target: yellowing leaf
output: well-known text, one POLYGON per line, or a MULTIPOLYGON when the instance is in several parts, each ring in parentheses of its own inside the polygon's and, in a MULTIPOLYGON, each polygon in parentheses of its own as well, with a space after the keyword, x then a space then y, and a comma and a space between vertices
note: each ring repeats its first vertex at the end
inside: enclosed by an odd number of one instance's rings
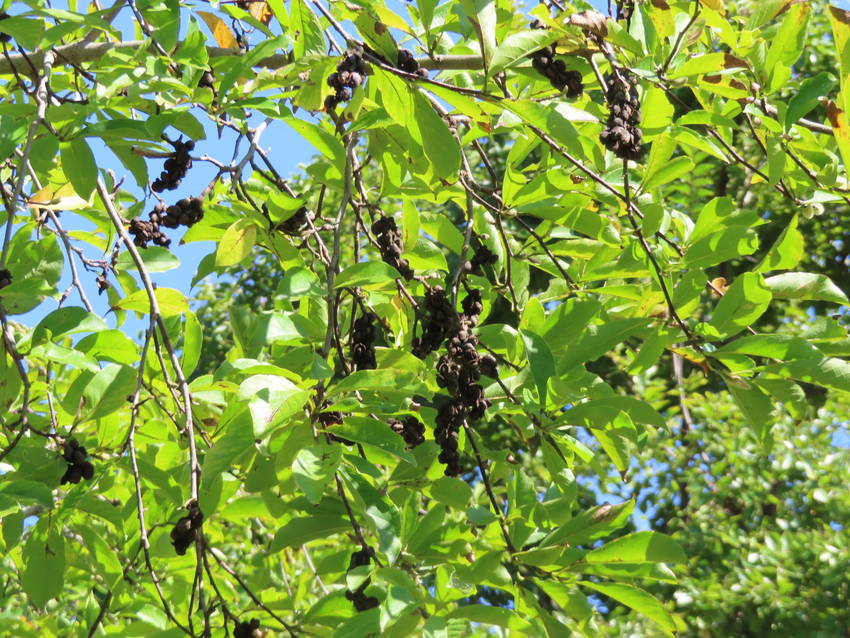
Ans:
POLYGON ((714 11, 718 12, 721 15, 725 15, 725 11, 724 0, 703 0, 703 4, 714 11))
POLYGON ((34 208, 43 208, 51 210, 77 210, 91 206, 91 202, 79 196, 69 182, 57 188, 53 185, 47 185, 34 194, 27 202, 27 206, 34 208))
MULTIPOLYGON (((826 114, 833 131, 842 158, 846 169, 850 168, 850 125, 845 111, 839 108, 835 101, 829 100, 826 104, 826 114)), ((844 88, 843 87, 838 99, 843 99, 844 88)))
MULTIPOLYGON (((188 302, 185 296, 177 290, 168 288, 156 288, 155 294, 160 313, 164 317, 183 314, 189 311, 189 307, 188 302)), ((114 307, 121 309, 144 313, 149 313, 150 309, 150 302, 146 291, 141 289, 134 292, 117 302, 114 307)))
POLYGON ((217 16, 211 13, 202 11, 195 12, 202 18, 212 33, 217 43, 224 48, 239 48, 236 38, 228 26, 217 16))
POLYGON ((250 2, 249 13, 256 19, 264 25, 268 25, 273 14, 265 0, 254 0, 250 2))
POLYGON ((216 267, 235 265, 242 261, 251 251, 255 243, 257 230, 255 226, 245 220, 240 220, 231 225, 225 232, 220 242, 216 254, 215 261, 216 267))

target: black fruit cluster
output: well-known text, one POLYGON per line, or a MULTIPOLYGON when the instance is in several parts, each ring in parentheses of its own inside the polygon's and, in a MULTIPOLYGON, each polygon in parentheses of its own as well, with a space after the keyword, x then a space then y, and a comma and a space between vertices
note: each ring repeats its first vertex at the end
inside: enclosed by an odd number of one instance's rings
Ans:
MULTIPOLYGON (((343 423, 344 416, 342 412, 336 411, 325 411, 317 414, 316 419, 324 429, 328 429, 334 425, 338 425, 343 423)), ((355 443, 348 439, 331 434, 328 434, 329 438, 333 441, 341 443, 352 447, 355 443)))
POLYGON ((237 621, 234 628, 234 638, 254 638, 256 634, 254 633, 260 628, 260 622, 256 619, 251 619, 247 621, 237 621))
POLYGON ((398 59, 397 68, 408 73, 414 74, 424 78, 428 78, 428 73, 426 69, 420 68, 419 64, 411 52, 405 49, 399 49, 398 54, 398 59))
POLYGON ((365 313, 356 319, 354 323, 351 339, 350 355, 354 365, 355 370, 375 369, 377 366, 375 355, 374 341, 377 335, 377 330, 375 326, 376 318, 372 313, 365 313))
POLYGON ((11 272, 7 269, 3 268, 5 269, 0 269, 0 288, 4 288, 11 284, 13 280, 11 272))
POLYGON ((600 135, 600 139, 607 149, 611 151, 618 157, 625 160, 639 160, 642 153, 642 132, 639 126, 641 118, 639 97, 634 76, 621 69, 616 73, 606 77, 606 98, 609 108, 609 114, 606 127, 600 135))
POLYGON ((198 504, 194 501, 187 506, 188 514, 178 520, 170 534, 174 548, 178 555, 184 555, 189 547, 195 542, 197 533, 200 529, 204 518, 198 504))
POLYGON ((443 473, 447 476, 457 476, 463 473, 458 450, 458 443, 459 431, 463 424, 466 414, 462 402, 456 398, 449 398, 440 404, 435 421, 435 442, 442 448, 438 458, 439 462, 447 465, 443 473))
POLYGON ((395 418, 391 418, 387 421, 392 430, 403 438, 408 448, 413 448, 424 442, 424 438, 425 426, 415 417, 411 415, 405 417, 401 420, 395 418))
POLYGON ((498 262, 498 256, 494 253, 484 244, 480 243, 475 249, 472 258, 464 263, 464 271, 476 274, 481 274, 481 267, 487 265, 493 265, 498 262))
POLYGON ((168 247, 171 241, 164 232, 160 230, 161 225, 173 229, 183 225, 189 227, 201 220, 204 213, 201 198, 186 198, 179 200, 176 204, 167 207, 162 203, 158 203, 149 215, 149 221, 144 221, 138 217, 131 219, 129 232, 134 238, 134 244, 145 249, 150 242, 163 247, 168 247))
MULTIPOLYGON (((12 38, 10 34, 4 33, 0 33, 0 43, 6 43, 10 42, 12 38)), ((9 14, 4 11, 0 13, 0 20, 4 20, 10 18, 9 14)))
POLYGON ((152 183, 152 189, 156 192, 161 192, 164 190, 173 190, 177 188, 188 170, 192 165, 192 161, 189 154, 195 147, 194 141, 190 140, 183 142, 182 139, 175 141, 164 138, 174 149, 170 156, 164 163, 164 169, 159 177, 152 183))
POLYGON ((388 216, 382 216, 372 224, 371 229, 376 236, 383 261, 398 270, 406 280, 411 280, 414 274, 407 260, 402 258, 403 245, 402 236, 394 219, 388 216))
POLYGON ((448 335, 452 333, 458 320, 456 313, 443 288, 438 285, 428 289, 423 299, 419 305, 419 319, 422 325, 422 335, 412 339, 412 353, 422 360, 429 354, 439 348, 448 335))
POLYGON ((308 221, 308 212, 306 207, 301 207, 290 217, 284 221, 279 223, 274 226, 274 229, 289 235, 300 235, 301 231, 308 221))
POLYGON ((129 232, 133 237, 133 241, 136 246, 143 248, 147 248, 149 241, 159 246, 166 247, 170 245, 170 240, 165 233, 160 230, 160 226, 158 222, 150 221, 143 221, 140 217, 135 217, 130 221, 129 232))
POLYGON ((202 219, 204 212, 201 198, 184 198, 180 200, 173 205, 166 208, 163 204, 158 204, 150 215, 151 221, 172 229, 182 226, 190 227, 202 219))
POLYGON ((91 462, 87 460, 88 455, 85 448, 79 445, 76 439, 70 439, 63 444, 63 458, 68 463, 66 471, 60 480, 60 484, 64 484, 68 483, 77 484, 82 479, 90 480, 94 474, 94 468, 91 462))
POLYGON ((365 66, 361 57, 355 53, 347 53, 337 67, 336 72, 327 77, 327 84, 336 91, 325 98, 324 105, 326 111, 330 112, 340 103, 349 101, 352 97, 354 89, 362 84, 365 74, 365 66))
MULTIPOLYGON (((554 45, 548 45, 532 54, 532 67, 548 79, 554 88, 560 91, 566 90, 566 96, 570 99, 576 99, 582 96, 584 87, 581 73, 574 70, 567 70, 564 60, 555 58, 556 53, 554 45)), ((536 19, 530 26, 535 29, 546 29, 545 25, 536 19)))
POLYGON ((473 326, 477 323, 483 308, 480 290, 471 290, 462 301, 462 313, 459 319, 459 329, 448 339, 445 354, 440 357, 437 366, 437 384, 448 391, 452 397, 439 406, 435 424, 435 440, 442 449, 438 460, 447 465, 445 472, 446 476, 454 476, 461 473, 458 450, 458 435, 465 419, 476 420, 483 417, 490 402, 484 396, 484 389, 479 382, 482 372, 482 367, 491 373, 495 367, 495 361, 491 355, 482 356, 477 352, 478 339, 472 332, 473 326))
MULTIPOLYGON (((377 598, 370 596, 366 596, 364 592, 371 582, 371 578, 366 578, 354 592, 347 590, 345 595, 347 599, 353 603, 356 611, 364 611, 378 606, 379 602, 377 598)), ((361 566, 365 566, 370 564, 374 554, 372 549, 364 546, 362 549, 352 553, 348 569, 350 571, 361 566)))
POLYGON ((629 21, 634 11, 634 0, 615 0, 616 8, 616 19, 619 20, 623 19, 629 21))

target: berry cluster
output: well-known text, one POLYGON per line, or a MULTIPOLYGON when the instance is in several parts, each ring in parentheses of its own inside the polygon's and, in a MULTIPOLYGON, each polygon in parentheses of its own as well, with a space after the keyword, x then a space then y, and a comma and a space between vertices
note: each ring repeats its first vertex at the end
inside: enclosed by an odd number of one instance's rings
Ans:
POLYGON ((171 155, 164 163, 164 169, 159 177, 152 183, 152 189, 156 192, 161 192, 164 190, 172 190, 176 189, 192 164, 189 152, 194 149, 194 142, 191 140, 184 142, 182 140, 173 141, 166 138, 164 139, 171 144, 174 149, 171 155))
POLYGON ((430 353, 438 349, 446 338, 452 332, 457 320, 456 314, 442 287, 436 286, 428 289, 423 300, 420 304, 420 320, 423 326, 421 337, 414 337, 412 341, 412 353, 422 360, 430 353))
MULTIPOLYGON (((371 582, 371 578, 366 578, 354 592, 347 590, 345 595, 347 599, 353 603, 356 611, 364 611, 378 606, 379 602, 377 598, 370 596, 366 596, 364 592, 371 582)), ((348 569, 350 571, 361 566, 365 566, 370 564, 373 556, 373 550, 365 546, 360 550, 352 553, 348 569)))
POLYGON ((417 75, 422 78, 428 78, 428 73, 426 69, 420 68, 419 64, 411 52, 405 49, 399 49, 398 54, 398 59, 397 68, 408 73, 417 75))
POLYGON ((606 127, 600 135, 600 139, 607 149, 611 151, 618 157, 625 160, 639 160, 642 153, 642 147, 641 142, 642 132, 639 126, 641 118, 639 97, 637 91, 635 77, 621 69, 616 74, 606 77, 606 100, 609 106, 609 114, 606 127))
POLYGON ((184 198, 180 200, 173 205, 166 208, 162 204, 158 204, 150 215, 151 222, 158 223, 168 228, 174 229, 180 226, 185 226, 190 227, 201 220, 204 214, 202 200, 199 198, 184 198))
POLYGON ((408 448, 412 448, 417 446, 424 442, 424 435, 425 429, 423 424, 414 416, 407 416, 402 420, 391 418, 387 421, 391 429, 405 440, 408 448))
MULTIPOLYGON (((342 412, 336 411, 325 411, 317 414, 316 419, 324 429, 326 429, 334 425, 338 425, 343 423, 343 416, 342 412)), ((348 439, 331 434, 328 434, 329 438, 333 441, 341 443, 349 446, 353 446, 354 442, 348 439)))
POLYGON ((290 217, 284 221, 276 224, 274 229, 289 235, 299 235, 301 231, 308 221, 308 213, 306 207, 301 207, 290 217))
POLYGON ((398 270, 407 281, 413 278, 413 272, 407 260, 402 258, 403 245, 402 236, 394 219, 387 216, 382 216, 372 224, 371 229, 376 236, 383 261, 398 270))
POLYGON ((484 244, 480 243, 475 249, 471 260, 467 260, 464 264, 464 271, 475 274, 481 274, 481 267, 487 265, 493 265, 498 262, 498 256, 494 253, 484 244))
POLYGON ((354 89, 358 87, 363 81, 365 73, 365 66, 361 57, 355 53, 348 53, 338 65, 336 71, 327 77, 327 84, 336 91, 325 98, 324 105, 326 111, 330 112, 340 103, 349 101, 352 97, 354 89))
POLYGON ((435 442, 442 448, 437 460, 447 465, 444 471, 445 476, 457 476, 463 473, 458 450, 458 443, 459 431, 463 424, 465 416, 464 406, 460 400, 455 398, 451 398, 440 404, 435 421, 435 442))
POLYGON ((66 471, 60 480, 60 484, 64 484, 68 483, 77 484, 82 479, 90 480, 94 474, 94 468, 91 462, 87 460, 88 455, 85 448, 79 445, 76 439, 70 439, 63 444, 63 457, 68 465, 66 471))
POLYGON ((356 319, 354 323, 351 339, 350 355, 353 361, 355 370, 375 369, 377 366, 375 355, 374 341, 377 335, 377 331, 375 325, 376 317, 371 313, 365 313, 356 319))
POLYGON ((553 87, 560 91, 566 90, 566 98, 573 99, 581 98, 584 88, 581 73, 575 70, 567 70, 565 62, 561 59, 554 59, 554 48, 550 45, 534 53, 532 57, 532 66, 549 80, 553 87))
POLYGON ((234 628, 234 638, 254 638, 256 634, 255 632, 260 628, 260 622, 256 619, 252 619, 247 621, 237 621, 234 628))
POLYGON ((135 217, 130 222, 129 232, 133 237, 134 244, 139 247, 146 249, 150 241, 159 246, 168 247, 171 240, 160 230, 160 226, 158 222, 150 221, 143 221, 140 217, 135 217))
POLYGON ((185 198, 180 200, 176 204, 167 207, 162 203, 158 203, 149 215, 149 221, 144 221, 137 217, 132 219, 130 223, 129 233, 134 236, 134 244, 145 249, 150 242, 163 247, 168 247, 171 240, 160 229, 160 225, 173 229, 182 225, 191 226, 201 220, 204 212, 201 198, 185 198))
MULTIPOLYGON (((10 34, 4 33, 0 33, 0 43, 7 43, 11 41, 12 37, 10 34)), ((4 20, 10 18, 9 14, 4 11, 0 12, 0 20, 4 20)))
POLYGON ((188 515, 179 519, 172 530, 170 534, 174 548, 178 555, 184 555, 189 547, 195 542, 197 532, 201 527, 204 518, 197 502, 192 501, 187 507, 188 515))
POLYGON ((460 317, 459 328, 447 343, 447 350, 437 363, 437 384, 446 389, 452 397, 440 405, 435 425, 435 440, 442 450, 438 460, 447 465, 445 472, 446 476, 454 476, 461 473, 458 450, 458 433, 465 419, 475 420, 482 418, 490 402, 484 396, 484 389, 478 382, 483 371, 495 372, 495 359, 490 355, 481 356, 477 351, 478 339, 471 332, 473 326, 477 323, 483 308, 480 290, 471 290, 462 301, 463 312, 460 317))
MULTIPOLYGON (((565 62, 561 59, 555 59, 556 52, 554 45, 548 45, 532 54, 532 67, 548 79, 554 88, 561 92, 566 89, 568 99, 576 99, 581 97, 584 88, 581 73, 574 70, 567 70, 565 62)), ((545 25, 536 19, 530 26, 535 29, 546 29, 545 25)))
POLYGON ((4 288, 11 284, 13 280, 11 272, 7 269, 0 269, 0 288, 4 288))

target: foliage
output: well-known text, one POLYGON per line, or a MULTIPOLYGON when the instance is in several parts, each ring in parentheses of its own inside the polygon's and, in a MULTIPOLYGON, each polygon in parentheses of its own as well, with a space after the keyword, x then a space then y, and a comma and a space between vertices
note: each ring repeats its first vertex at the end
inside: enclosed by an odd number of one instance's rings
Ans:
POLYGON ((454 636, 502 634, 538 636, 750 632, 817 630, 828 636, 846 605, 846 544, 832 527, 847 524, 840 475, 826 464, 832 414, 814 415, 808 398, 821 396, 845 416, 850 369, 847 325, 826 315, 848 299, 817 258, 806 224, 824 234, 847 201, 849 14, 831 7, 828 34, 808 3, 622 2, 608 19, 580 2, 549 14, 542 4, 527 14, 507 0, 425 0, 392 9, 381 3, 241 2, 197 6, 142 0, 78 12, 21 2, 0 17, 3 42, 0 156, 7 224, 0 265, 2 308, 2 516, 4 626, 15 636, 159 635, 454 636), (284 179, 266 140, 285 128, 303 137, 317 153, 298 176, 284 179), (192 286, 215 273, 232 283, 202 288, 199 306, 174 285, 153 285, 157 273, 192 277, 192 286), (207 241, 215 246, 193 275, 179 270, 182 245, 207 241), (637 505, 654 512, 653 530, 635 530, 630 519, 637 505), (769 604, 771 577, 783 594, 800 587, 799 601, 769 604), (607 483, 619 502, 602 501, 587 485, 589 476, 607 483), (34 328, 10 319, 35 310, 34 328), (205 188, 192 179, 201 170, 213 171, 205 188), (817 58, 797 64, 810 41, 817 58), (807 567, 777 569, 790 556, 807 567), (147 327, 134 341, 133 315, 147 327), (674 480, 652 484, 655 470, 674 480), (718 570, 735 580, 718 587, 718 570))

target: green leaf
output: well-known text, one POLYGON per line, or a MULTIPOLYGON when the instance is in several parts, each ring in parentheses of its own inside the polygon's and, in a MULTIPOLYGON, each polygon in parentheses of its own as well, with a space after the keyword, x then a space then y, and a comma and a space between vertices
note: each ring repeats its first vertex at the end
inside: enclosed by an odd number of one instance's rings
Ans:
POLYGON ((322 26, 315 15, 311 12, 303 0, 293 0, 290 6, 290 27, 294 35, 293 53, 297 59, 309 54, 323 54, 325 50, 325 40, 322 26))
POLYGON ((97 168, 92 151, 84 137, 76 137, 72 141, 60 143, 60 151, 63 170, 78 195, 85 199, 89 198, 94 189, 97 178, 97 168))
POLYGON ((764 441, 769 433, 770 426, 772 422, 771 414, 774 407, 772 399, 757 386, 740 382, 728 382, 727 386, 735 402, 745 419, 753 430, 760 441, 764 441))
POLYGON ((467 483, 459 479, 452 477, 443 476, 437 479, 431 484, 430 491, 432 498, 450 507, 460 510, 465 510, 472 495, 472 491, 467 483))
POLYGON ((137 372, 129 366, 114 364, 108 364, 93 376, 86 386, 83 392, 83 397, 86 403, 85 416, 90 419, 97 419, 112 413, 124 406, 128 406, 128 398, 132 393, 135 387, 137 379, 137 372))
POLYGON ((49 600, 62 594, 64 583, 65 557, 64 539, 61 533, 49 527, 49 522, 45 519, 41 519, 34 528, 23 550, 22 562, 21 585, 33 605, 38 608, 44 608, 49 600))
POLYGON ((848 296, 830 280, 826 275, 802 272, 789 272, 770 277, 765 280, 767 286, 776 298, 824 301, 848 305, 848 296))
POLYGON ((334 287, 339 288, 353 286, 375 286, 392 282, 401 277, 399 273, 396 269, 381 261, 370 261, 353 264, 340 272, 336 279, 334 287))
POLYGON ((785 152, 780 141, 776 136, 767 136, 766 145, 768 160, 768 185, 773 186, 781 180, 784 174, 785 166, 785 152))
POLYGON ((744 273, 733 282, 716 306, 712 316, 711 325, 721 337, 731 336, 751 325, 762 315, 769 305, 772 298, 771 290, 761 275, 756 273, 744 273))
POLYGON ((241 219, 234 223, 227 229, 219 242, 216 252, 215 265, 219 267, 231 266, 239 263, 250 254, 256 241, 257 233, 257 228, 249 219, 241 219))
POLYGON ((298 517, 291 520, 278 529, 269 547, 269 553, 273 553, 289 547, 297 547, 316 539, 325 539, 336 534, 345 532, 351 529, 350 521, 342 515, 325 512, 319 512, 307 517, 298 517))
POLYGON ((677 157, 671 161, 667 161, 663 165, 658 167, 651 173, 648 172, 642 184, 642 190, 651 191, 663 185, 673 181, 689 173, 693 170, 694 166, 693 162, 687 157, 677 157))
POLYGON ((616 505, 604 504, 593 508, 576 516, 546 536, 540 543, 541 548, 560 544, 573 547, 587 543, 610 533, 624 526, 633 512, 635 503, 632 499, 616 505))
POLYGON ((310 394, 307 390, 302 389, 286 378, 275 374, 257 374, 247 378, 240 384, 237 397, 242 400, 249 401, 249 411, 251 415, 253 426, 253 437, 260 438, 266 436, 277 427, 301 411, 310 394))
MULTIPOLYGON (((139 250, 139 254, 144 264, 146 270, 150 273, 157 273, 166 272, 174 269, 180 266, 180 260, 169 249, 158 246, 151 246, 143 250, 139 250)), ((125 251, 120 254, 116 263, 116 267, 121 271, 137 270, 135 262, 130 253, 125 251)))
POLYGON ((591 428, 591 432, 599 442, 601 447, 614 464, 617 470, 622 473, 628 469, 637 441, 637 431, 630 418, 624 413, 620 413, 616 419, 607 428, 591 428))
POLYGON ((446 618, 454 619, 461 618, 480 624, 499 626, 520 634, 533 635, 536 628, 527 620, 521 617, 513 610, 504 608, 478 604, 471 604, 459 607, 446 614, 446 618))
POLYGON ((715 73, 724 67, 725 57, 725 53, 708 53, 692 57, 688 59, 683 63, 670 70, 668 77, 672 79, 708 73, 715 73))
POLYGON ((782 73, 780 69, 792 66, 800 56, 804 48, 810 7, 807 3, 797 3, 790 5, 778 30, 773 37, 764 62, 764 67, 770 76, 767 88, 769 93, 776 91, 782 87, 791 73, 782 73))
POLYGON ((805 246, 802 234, 798 229, 799 215, 794 215, 754 272, 762 272, 794 268, 804 256, 805 246))
POLYGON ((832 74, 826 72, 822 72, 804 80, 801 84, 799 89, 789 101, 784 120, 786 133, 799 119, 804 117, 819 104, 819 98, 828 95, 838 82, 832 74))
POLYGON ((829 358, 799 360, 765 366, 766 371, 809 383, 813 383, 828 388, 850 392, 850 363, 841 359, 829 357, 829 358))
POLYGON ((181 356, 181 365, 183 372, 187 377, 191 376, 197 366, 201 353, 203 342, 203 334, 202 327, 196 316, 192 311, 185 314, 185 321, 183 333, 183 344, 181 356))
POLYGON ((97 315, 79 307, 65 307, 54 310, 40 321, 33 331, 32 344, 34 346, 49 340, 58 341, 68 335, 83 332, 97 332, 107 329, 107 324, 97 315))
POLYGON ((596 591, 608 596, 656 622, 663 630, 666 635, 673 636, 677 628, 674 617, 668 612, 658 600, 645 591, 634 586, 621 583, 595 583, 581 580, 580 585, 596 591))
POLYGON ((642 531, 627 535, 609 542, 601 547, 590 552, 583 558, 586 563, 633 563, 656 562, 681 563, 686 562, 686 557, 680 545, 672 537, 652 531, 642 531))
POLYGON ((521 333, 526 349, 526 354, 538 391, 541 405, 546 406, 547 390, 547 381, 555 375, 555 362, 551 351, 545 340, 533 332, 522 329, 521 333))
POLYGON ((356 391, 372 391, 386 396, 422 394, 428 396, 432 394, 427 388, 417 374, 408 370, 387 368, 376 370, 363 370, 357 371, 328 388, 328 397, 356 391))
POLYGON ((497 17, 496 4, 495 0, 461 0, 465 16, 472 24, 478 37, 481 52, 484 58, 485 68, 488 68, 496 47, 497 17))
POLYGON ((449 130, 444 120, 435 110, 433 106, 423 94, 418 91, 413 91, 413 110, 412 117, 419 129, 420 138, 425 154, 431 165, 431 169, 436 178, 451 181, 456 181, 461 161, 461 152, 459 144, 455 137, 449 130))
POLYGON ((219 438, 204 456, 201 475, 202 481, 205 486, 209 486, 211 482, 218 478, 221 473, 229 469, 234 469, 236 459, 254 446, 254 434, 250 427, 246 427, 246 420, 243 415, 242 418, 235 418, 230 421, 224 435, 219 438))
POLYGON ((43 483, 31 480, 19 479, 12 480, 0 481, 0 499, 10 499, 19 503, 36 503, 49 508, 53 508, 53 499, 51 490, 43 483))
POLYGON ((385 423, 369 417, 347 416, 342 424, 332 426, 328 431, 339 437, 363 444, 373 446, 415 465, 416 461, 415 457, 406 450, 404 440, 385 423))
POLYGON ((293 477, 296 483, 311 503, 317 504, 321 501, 325 488, 336 470, 342 455, 342 446, 338 444, 332 445, 325 444, 306 447, 299 452, 292 467, 293 477))
POLYGON ((556 40, 558 34, 547 29, 534 29, 511 32, 494 51, 489 70, 491 75, 522 62, 527 61, 530 55, 556 40))
POLYGON ((108 330, 89 335, 77 343, 76 350, 85 353, 92 359, 130 365, 138 361, 138 346, 122 332, 118 330, 108 330))

